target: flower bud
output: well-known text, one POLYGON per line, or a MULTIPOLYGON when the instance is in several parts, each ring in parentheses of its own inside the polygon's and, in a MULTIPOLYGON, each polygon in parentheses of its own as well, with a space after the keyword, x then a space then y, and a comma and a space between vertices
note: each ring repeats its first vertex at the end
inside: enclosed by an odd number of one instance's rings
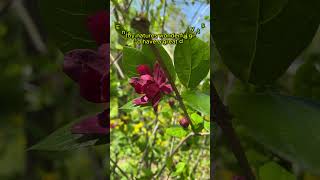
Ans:
POLYGON ((189 126, 189 122, 187 118, 183 117, 185 118, 183 118, 179 120, 179 124, 184 128, 187 128, 189 126))
POLYGON ((172 99, 171 98, 168 102, 171 108, 173 108, 174 107, 175 101, 172 99))

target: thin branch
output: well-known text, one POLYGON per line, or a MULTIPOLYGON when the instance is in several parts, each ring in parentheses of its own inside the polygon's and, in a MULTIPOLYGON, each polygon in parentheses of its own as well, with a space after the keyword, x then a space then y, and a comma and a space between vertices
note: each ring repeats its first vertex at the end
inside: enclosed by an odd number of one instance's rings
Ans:
MULTIPOLYGON (((170 158, 172 158, 178 151, 181 146, 191 137, 195 135, 206 136, 211 134, 209 133, 200 133, 194 134, 196 133, 192 132, 190 133, 186 136, 186 137, 182 139, 179 143, 174 149, 170 155, 169 153, 169 155, 166 159, 169 157, 170 158)), ((156 177, 157 180, 161 175, 166 166, 166 164, 164 164, 161 168, 159 172, 156 177)))
POLYGON ((114 5, 116 10, 120 12, 121 13, 123 22, 126 22, 126 13, 125 12, 116 0, 111 0, 111 1, 114 5))
MULTIPOLYGON (((229 111, 227 107, 225 106, 218 93, 213 83, 211 81, 210 86, 210 90, 211 89, 213 93, 211 93, 211 99, 213 103, 212 107, 213 113, 213 119, 218 125, 221 129, 223 133, 226 137, 229 142, 232 151, 238 161, 248 180, 254 180, 256 179, 251 169, 245 153, 233 127, 232 124, 231 119, 232 121, 232 116, 229 111)), ((210 35, 210 39, 213 46, 214 46, 214 40, 212 35, 210 35)), ((213 62, 213 60, 210 61, 213 62)))
POLYGON ((231 149, 233 153, 237 159, 240 165, 243 170, 245 175, 248 180, 255 180, 255 177, 251 169, 248 161, 246 157, 245 153, 237 136, 231 122, 232 117, 227 108, 223 103, 220 98, 215 87, 212 82, 212 87, 213 93, 212 95, 214 100, 213 103, 214 119, 215 121, 219 126, 228 140, 230 144, 231 149))
POLYGON ((159 127, 159 123, 160 125, 158 118, 158 113, 154 113, 156 114, 155 124, 156 124, 152 132, 151 138, 152 137, 154 137, 152 143, 149 142, 150 140, 151 139, 147 139, 147 142, 146 147, 141 158, 139 162, 139 166, 140 164, 138 172, 140 171, 141 167, 141 165, 143 161, 148 155, 150 147, 154 146, 154 145, 156 141, 156 133, 159 127))
POLYGON ((162 33, 165 33, 164 30, 165 23, 166 17, 167 4, 167 0, 164 0, 164 11, 162 25, 162 33))
MULTIPOLYGON (((204 153, 205 149, 203 148, 202 147, 197 157, 196 162, 192 169, 191 174, 195 173, 197 168, 199 165, 201 161, 200 160, 204 153)), ((206 144, 207 138, 208 137, 204 138, 203 143, 206 144)))
POLYGON ((116 164, 118 163, 115 163, 110 157, 110 160, 121 173, 123 175, 129 180, 130 180, 129 176, 116 164))
POLYGON ((114 59, 114 58, 110 52, 110 57, 111 63, 110 61, 111 65, 114 64, 122 80, 123 78, 124 80, 124 76, 125 77, 123 72, 117 61, 122 57, 122 55, 117 57, 117 59, 114 59))
POLYGON ((46 54, 47 52, 47 48, 41 37, 36 25, 35 24, 32 19, 28 12, 22 4, 21 0, 15 0, 12 5, 12 7, 19 17, 24 25, 36 49, 42 54, 46 54))

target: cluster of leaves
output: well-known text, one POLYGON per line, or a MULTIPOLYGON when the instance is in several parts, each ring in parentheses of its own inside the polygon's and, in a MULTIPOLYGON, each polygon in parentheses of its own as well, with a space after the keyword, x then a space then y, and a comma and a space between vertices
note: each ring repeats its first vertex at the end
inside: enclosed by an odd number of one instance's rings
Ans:
MULTIPOLYGON (((213 6, 214 44, 216 56, 214 71, 215 84, 225 99, 237 125, 236 127, 245 145, 244 146, 251 164, 255 169, 256 175, 263 179, 293 179, 297 176, 302 177, 304 173, 320 174, 320 159, 316 152, 320 151, 319 132, 320 126, 319 122, 320 108, 318 100, 318 90, 319 74, 318 61, 319 55, 314 55, 306 50, 303 56, 299 56, 312 40, 319 26, 320 18, 318 11, 320 3, 316 1, 301 2, 297 0, 264 1, 257 0, 240 2, 236 1, 215 1, 213 6), (299 66, 294 62, 299 57, 305 60, 305 64, 299 66), (223 79, 221 75, 227 75, 228 79, 223 79), (232 74, 228 74, 228 69, 232 74), (237 79, 233 80, 234 75, 237 79), (291 64, 292 68, 288 69, 291 64), (297 71, 291 69, 298 69, 297 71)), ((216 153, 224 155, 216 160, 232 164, 234 161, 222 147, 217 146, 216 153)), ((223 168, 217 165, 217 178, 222 177, 223 168)), ((217 135, 217 144, 222 143, 217 135)), ((313 52, 319 53, 319 49, 313 52)))

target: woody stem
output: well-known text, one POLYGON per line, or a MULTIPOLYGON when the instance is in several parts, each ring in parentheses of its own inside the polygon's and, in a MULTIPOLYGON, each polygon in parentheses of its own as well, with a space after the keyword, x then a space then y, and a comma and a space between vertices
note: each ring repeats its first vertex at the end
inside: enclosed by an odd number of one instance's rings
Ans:
POLYGON ((160 64, 166 75, 167 76, 170 83, 175 93, 176 97, 176 98, 179 102, 180 106, 183 111, 185 116, 191 124, 192 123, 188 114, 187 111, 186 107, 178 90, 174 82, 165 65, 164 64, 159 51, 156 47, 155 45, 151 44, 150 46, 152 50, 155 54, 160 64))

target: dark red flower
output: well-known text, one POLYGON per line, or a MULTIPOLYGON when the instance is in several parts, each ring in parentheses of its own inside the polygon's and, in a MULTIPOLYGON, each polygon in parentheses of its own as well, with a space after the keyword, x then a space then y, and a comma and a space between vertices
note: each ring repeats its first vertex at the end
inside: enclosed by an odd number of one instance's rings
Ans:
POLYGON ((173 99, 170 99, 168 102, 171 108, 174 108, 175 102, 173 99))
POLYGON ((99 55, 96 51, 85 49, 77 49, 66 53, 63 67, 63 71, 73 80, 79 84, 80 88, 80 95, 89 101, 96 103, 101 103, 108 102, 109 86, 108 78, 109 70, 106 59, 99 55))
MULTIPOLYGON (((80 86, 80 95, 88 101, 96 103, 106 103, 110 101, 109 96, 109 81, 110 77, 109 70, 110 66, 109 51, 109 14, 105 11, 101 11, 93 15, 92 15, 87 18, 87 26, 92 36, 95 40, 99 47, 96 51, 88 49, 76 49, 66 53, 64 58, 63 71, 80 86)), ((107 135, 109 132, 108 118, 109 112, 105 111, 93 117, 89 117, 74 125, 71 129, 71 133, 84 134, 92 134, 107 135)))
POLYGON ((152 72, 148 65, 139 65, 137 68, 137 72, 139 73, 140 77, 134 77, 130 79, 130 84, 134 87, 136 92, 139 94, 144 94, 140 98, 134 99, 133 102, 136 105, 145 105, 151 103, 155 110, 156 110, 158 104, 163 94, 168 94, 172 92, 172 88, 170 84, 168 84, 168 80, 163 70, 160 66, 158 62, 156 62, 154 66, 154 70, 152 75, 151 71, 152 72))
POLYGON ((185 118, 183 118, 179 120, 179 124, 184 128, 187 128, 189 125, 190 124, 188 119, 184 117, 185 118))

